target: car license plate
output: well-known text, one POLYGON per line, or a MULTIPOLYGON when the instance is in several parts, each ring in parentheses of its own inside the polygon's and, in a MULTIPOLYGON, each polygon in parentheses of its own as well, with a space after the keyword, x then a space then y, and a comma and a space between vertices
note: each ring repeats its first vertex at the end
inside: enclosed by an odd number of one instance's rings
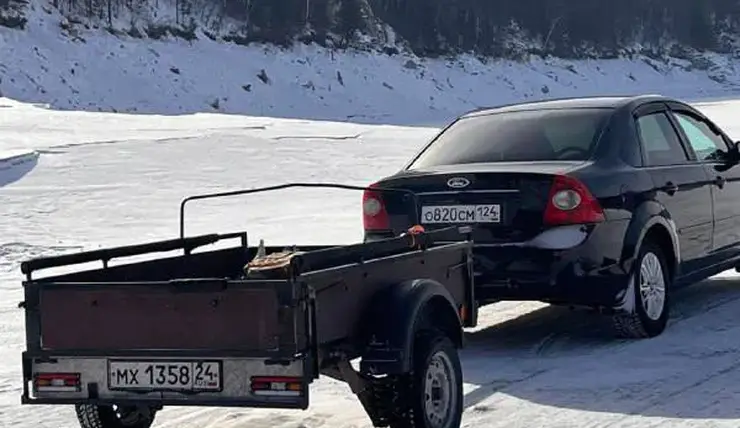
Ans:
POLYGON ((501 208, 499 204, 486 204, 482 205, 464 205, 432 206, 423 206, 421 211, 422 223, 499 223, 501 220, 501 208))
POLYGON ((220 361, 125 361, 120 360, 116 361, 109 361, 108 368, 109 390, 148 390, 152 391, 161 390, 186 391, 221 391, 222 372, 220 361))

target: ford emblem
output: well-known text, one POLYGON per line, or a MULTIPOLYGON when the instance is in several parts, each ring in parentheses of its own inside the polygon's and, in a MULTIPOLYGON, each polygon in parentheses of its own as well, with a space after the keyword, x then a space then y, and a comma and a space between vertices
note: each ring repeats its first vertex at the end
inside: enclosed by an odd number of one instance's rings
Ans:
POLYGON ((457 189, 466 187, 470 184, 469 180, 463 177, 453 177, 455 178, 451 178, 446 182, 449 187, 457 189))

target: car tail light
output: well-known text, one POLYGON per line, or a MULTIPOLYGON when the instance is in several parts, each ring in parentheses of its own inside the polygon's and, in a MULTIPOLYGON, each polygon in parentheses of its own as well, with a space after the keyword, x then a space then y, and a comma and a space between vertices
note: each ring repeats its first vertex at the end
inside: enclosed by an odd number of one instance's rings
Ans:
POLYGON ((34 387, 37 392, 77 392, 81 390, 80 373, 36 373, 33 382, 34 387))
MULTIPOLYGON (((390 223, 385 204, 380 191, 376 191, 371 189, 366 189, 363 194, 362 204, 363 214, 363 224, 365 230, 386 230, 390 229, 390 223)), ((377 187, 377 184, 371 184, 369 188, 377 187)))
POLYGON ((557 225, 580 224, 596 223, 603 222, 605 218, 603 210, 598 201, 591 193, 585 185, 578 180, 572 177, 561 175, 556 175, 549 192, 548 201, 543 220, 546 225, 557 225))

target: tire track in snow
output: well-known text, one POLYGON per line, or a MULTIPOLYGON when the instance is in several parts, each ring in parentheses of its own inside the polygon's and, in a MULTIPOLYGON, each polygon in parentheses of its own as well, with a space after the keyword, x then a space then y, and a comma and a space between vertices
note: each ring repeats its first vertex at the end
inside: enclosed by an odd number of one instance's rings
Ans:
MULTIPOLYGON (((207 139, 215 135, 227 134, 236 131, 263 131, 269 128, 270 124, 265 125, 261 125, 234 127, 229 127, 206 129, 200 129, 198 134, 184 135, 173 137, 164 137, 156 138, 152 137, 132 138, 126 138, 84 141, 72 143, 68 143, 56 144, 46 148, 37 150, 38 153, 45 154, 58 154, 67 153, 66 149, 91 146, 100 146, 131 143, 168 143, 196 139, 207 139)), ((177 133, 176 129, 173 133, 177 133)))
POLYGON ((480 385, 475 389, 464 395, 464 407, 465 411, 485 412, 491 409, 487 406, 480 406, 480 403, 491 397, 494 393, 500 392, 509 387, 526 382, 549 371, 549 369, 542 369, 533 372, 520 378, 514 379, 508 379, 496 380, 486 383, 480 385))
POLYGON ((340 140, 353 140, 360 139, 363 135, 363 133, 358 133, 353 135, 337 136, 316 135, 312 136, 275 136, 270 139, 277 140, 340 140))
MULTIPOLYGON (((568 312, 566 308, 562 308, 563 312, 554 326, 549 323, 550 332, 534 345, 532 353, 539 357, 555 356, 559 353, 580 352, 607 347, 617 349, 634 344, 633 340, 608 337, 613 334, 609 316, 595 314, 582 310, 568 312), (553 326, 556 330, 552 331, 553 326)), ((674 296, 674 303, 667 331, 687 321, 730 304, 740 301, 740 277, 716 277, 677 290, 674 296)))
POLYGON ((59 154, 66 153, 66 149, 79 148, 79 147, 113 145, 117 144, 136 143, 138 142, 143 143, 163 143, 187 140, 201 137, 171 137, 167 138, 162 138, 122 139, 92 141, 87 141, 76 143, 61 144, 52 146, 51 148, 38 150, 38 152, 44 154, 59 154))
POLYGON ((28 259, 39 257, 57 255, 65 252, 80 251, 84 248, 81 246, 62 245, 48 246, 36 245, 20 242, 9 242, 7 243, 0 243, 0 268, 8 272, 18 268, 21 262, 28 259))
MULTIPOLYGON (((499 344, 504 358, 499 355, 490 356, 490 367, 495 377, 497 369, 503 372, 500 378, 478 383, 473 380, 465 379, 478 387, 465 395, 466 410, 478 412, 490 411, 489 406, 480 404, 495 394, 528 382, 560 368, 561 364, 545 364, 549 367, 535 369, 512 377, 507 372, 528 360, 543 361, 553 358, 577 358, 607 351, 611 353, 622 352, 643 341, 614 338, 608 317, 582 311, 572 311, 564 307, 549 306, 533 311, 516 319, 506 321, 478 332, 482 337, 475 337, 475 333, 468 333, 472 338, 470 347, 463 352, 463 364, 475 367, 475 360, 485 358, 481 355, 466 359, 466 354, 485 353, 490 350, 489 340, 499 344), (509 332, 529 338, 531 346, 517 346, 516 339, 510 352, 506 352, 507 343, 500 343, 496 339, 501 336, 507 336, 509 332)), ((668 327, 667 333, 684 323, 740 300, 740 282, 735 279, 715 278, 678 290, 674 301, 677 314, 668 327)), ((736 369, 740 362, 710 375, 696 385, 736 369)), ((696 386, 686 386, 687 390, 696 386)), ((684 390, 679 390, 674 395, 679 394, 684 390)), ((652 404, 643 410, 651 409, 652 404)))
MULTIPOLYGON (((653 399, 648 399, 647 403, 636 408, 612 422, 600 426, 600 428, 613 428, 619 426, 631 426, 630 421, 634 415, 644 415, 657 412, 650 412, 650 410, 658 408, 678 399, 680 396, 698 389, 711 381, 739 370, 740 368, 740 357, 733 362, 720 368, 709 371, 698 379, 686 385, 653 399)), ((647 390, 660 390, 665 385, 648 384, 643 388, 647 390)), ((668 421, 663 421, 658 425, 673 425, 669 419, 668 421)), ((710 400, 713 397, 703 397, 710 400)), ((676 418, 681 418, 677 414, 676 418)))

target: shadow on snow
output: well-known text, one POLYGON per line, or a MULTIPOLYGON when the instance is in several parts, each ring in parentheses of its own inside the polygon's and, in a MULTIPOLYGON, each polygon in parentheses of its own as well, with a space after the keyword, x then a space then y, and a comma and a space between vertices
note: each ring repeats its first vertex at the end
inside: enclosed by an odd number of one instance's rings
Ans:
POLYGON ((740 306, 740 278, 717 277, 677 291, 673 297, 672 320, 664 334, 656 338, 643 340, 625 340, 615 339, 607 317, 561 307, 549 306, 468 334, 468 348, 462 352, 465 381, 479 387, 465 395, 466 408, 481 411, 491 410, 490 401, 494 394, 499 393, 541 405, 584 411, 690 419, 699 418, 740 419, 740 405, 723 406, 712 400, 740 395, 740 384, 726 377, 740 375, 740 343, 737 339, 740 327, 736 322, 740 306))

